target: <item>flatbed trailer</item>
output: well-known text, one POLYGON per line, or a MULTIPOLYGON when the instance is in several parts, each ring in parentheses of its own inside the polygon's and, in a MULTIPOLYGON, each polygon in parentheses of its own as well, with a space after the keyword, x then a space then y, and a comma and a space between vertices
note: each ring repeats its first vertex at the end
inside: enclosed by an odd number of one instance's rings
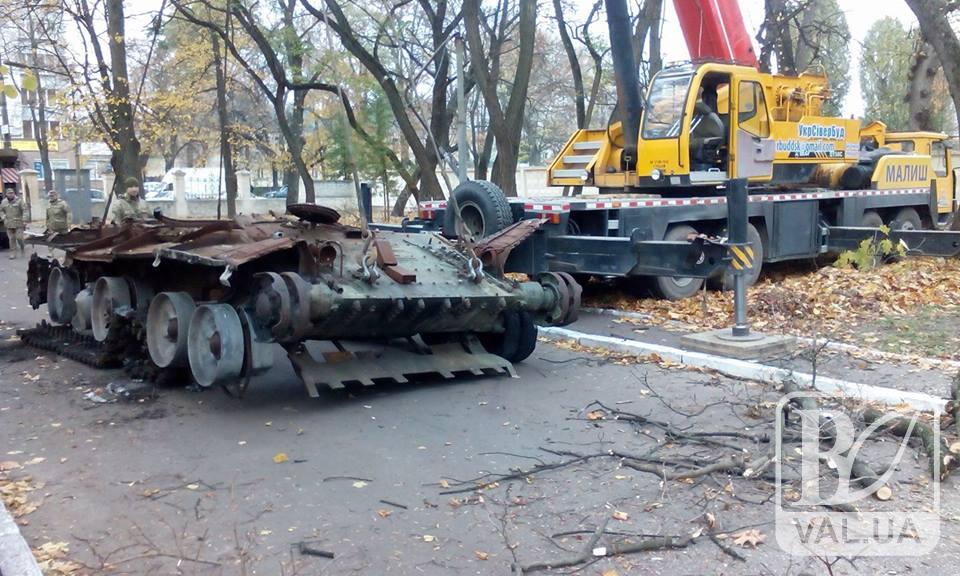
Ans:
MULTIPOLYGON (((725 243, 728 202, 721 187, 715 195, 677 198, 646 195, 607 195, 507 200, 514 221, 540 219, 539 229, 510 251, 503 270, 534 275, 548 271, 561 271, 584 276, 628 277, 635 276, 669 277, 679 281, 685 277, 704 278, 721 274, 731 260, 725 243), (679 229, 699 233, 679 238, 670 231, 679 229)), ((751 279, 755 279, 764 263, 814 258, 822 254, 856 248, 863 239, 877 235, 882 224, 890 227, 889 237, 903 244, 907 254, 952 257, 960 253, 960 232, 923 229, 936 227, 936 194, 929 188, 842 190, 815 188, 790 191, 760 190, 747 195, 747 218, 759 238, 759 248, 754 237, 750 252, 756 267, 751 279)), ((450 231, 446 200, 421 202, 417 219, 403 223, 402 228, 441 231, 450 231)))

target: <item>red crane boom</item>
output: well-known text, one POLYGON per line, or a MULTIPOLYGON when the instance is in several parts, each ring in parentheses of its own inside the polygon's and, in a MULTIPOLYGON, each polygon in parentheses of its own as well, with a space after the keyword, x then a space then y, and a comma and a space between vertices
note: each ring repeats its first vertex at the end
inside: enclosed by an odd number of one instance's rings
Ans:
POLYGON ((737 0, 674 0, 675 7, 686 42, 692 60, 718 60, 758 67, 758 62, 751 38, 747 31, 737 0))

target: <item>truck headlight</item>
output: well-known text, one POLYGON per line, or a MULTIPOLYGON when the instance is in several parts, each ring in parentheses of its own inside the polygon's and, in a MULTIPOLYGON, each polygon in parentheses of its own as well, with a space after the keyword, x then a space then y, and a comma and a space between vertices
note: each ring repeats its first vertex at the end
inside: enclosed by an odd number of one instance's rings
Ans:
POLYGON ((653 180, 657 181, 661 178, 662 174, 662 172, 658 169, 653 169, 650 175, 653 180))

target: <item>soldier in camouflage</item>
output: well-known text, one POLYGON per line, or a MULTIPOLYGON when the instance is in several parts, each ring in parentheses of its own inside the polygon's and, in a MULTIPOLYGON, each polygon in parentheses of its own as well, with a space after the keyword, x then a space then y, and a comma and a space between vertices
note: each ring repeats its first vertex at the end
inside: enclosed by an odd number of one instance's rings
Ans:
POLYGON ((48 232, 57 233, 61 233, 69 231, 72 220, 72 213, 69 205, 60 198, 57 191, 51 189, 48 199, 48 205, 46 213, 46 228, 48 232))
POLYGON ((24 236, 25 217, 27 210, 26 203, 16 195, 16 191, 12 189, 8 189, 3 200, 0 203, 0 219, 3 223, 9 240, 10 259, 15 259, 18 251, 22 257, 25 253, 24 236))
POLYGON ((127 177, 124 182, 126 193, 124 196, 117 198, 113 213, 112 222, 119 225, 128 219, 139 220, 148 218, 148 210, 144 202, 140 197, 140 184, 139 180, 133 177, 127 177))

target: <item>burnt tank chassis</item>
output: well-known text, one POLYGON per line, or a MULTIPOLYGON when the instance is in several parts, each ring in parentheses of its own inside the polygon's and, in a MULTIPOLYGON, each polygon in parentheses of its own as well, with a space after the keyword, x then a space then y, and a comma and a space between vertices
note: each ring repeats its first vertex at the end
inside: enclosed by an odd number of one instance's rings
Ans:
POLYGON ((34 309, 46 302, 53 325, 69 325, 74 333, 105 344, 137 341, 158 369, 187 369, 200 386, 226 385, 242 394, 251 378, 273 366, 275 344, 282 346, 312 396, 321 384, 339 388, 349 381, 369 385, 380 379, 404 382, 411 375, 434 373, 450 378, 457 372, 480 374, 486 371, 514 373, 511 363, 525 359, 536 346, 536 324, 564 324, 575 320, 581 287, 564 273, 545 273, 533 281, 515 281, 493 272, 497 258, 534 230, 528 225, 509 233, 483 252, 488 266, 470 250, 438 235, 383 231, 367 232, 339 223, 336 211, 312 205, 291 206, 295 218, 260 220, 243 217, 226 221, 174 220, 166 217, 96 230, 78 230, 46 239, 43 244, 66 251, 63 263, 35 256, 30 265, 28 290, 34 309))

